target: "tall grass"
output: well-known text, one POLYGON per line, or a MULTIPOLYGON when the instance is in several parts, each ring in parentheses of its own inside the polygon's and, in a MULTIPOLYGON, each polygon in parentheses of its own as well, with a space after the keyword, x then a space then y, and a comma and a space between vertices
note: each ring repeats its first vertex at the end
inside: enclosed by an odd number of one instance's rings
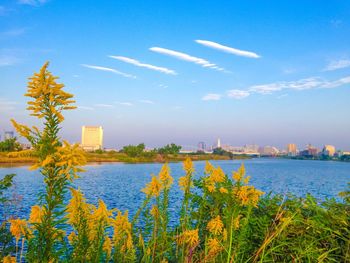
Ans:
POLYGON ((9 220, 11 232, 16 242, 16 252, 4 258, 3 262, 181 262, 350 262, 350 231, 349 224, 350 214, 349 191, 342 193, 343 201, 338 203, 334 198, 321 203, 311 196, 303 198, 265 194, 248 183, 250 178, 246 175, 244 164, 230 175, 225 174, 220 167, 215 167, 207 162, 203 176, 197 180, 193 179, 194 169, 192 161, 187 158, 183 163, 184 175, 175 183, 168 165, 164 165, 158 175, 153 175, 151 180, 142 190, 145 195, 144 200, 134 217, 130 218, 127 211, 122 212, 115 208, 108 208, 101 199, 97 206, 88 203, 80 190, 72 188, 71 183, 77 176, 85 162, 84 153, 75 145, 70 145, 66 142, 62 143, 58 135, 63 118, 62 111, 72 109, 72 95, 63 91, 63 85, 57 83, 45 64, 41 70, 30 79, 27 96, 31 98, 28 109, 37 117, 44 120, 44 129, 32 128, 13 122, 18 132, 30 141, 39 155, 39 159, 32 169, 38 169, 44 175, 45 192, 41 194, 37 205, 32 207, 29 219, 13 218, 9 220), (178 184, 183 192, 181 209, 175 213, 180 217, 175 227, 169 227, 169 219, 172 215, 168 206, 172 201, 169 194, 174 183, 178 184), (69 191, 71 195, 68 205, 64 205, 64 194, 69 191))

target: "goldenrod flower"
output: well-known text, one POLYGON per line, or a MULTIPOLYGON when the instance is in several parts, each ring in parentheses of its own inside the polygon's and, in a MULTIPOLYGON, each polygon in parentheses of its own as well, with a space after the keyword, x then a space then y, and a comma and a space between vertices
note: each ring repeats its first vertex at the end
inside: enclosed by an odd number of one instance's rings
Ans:
POLYGON ((158 218, 159 216, 159 210, 157 206, 155 205, 153 205, 151 211, 150 210, 151 215, 155 218, 158 218))
POLYGON ((3 258, 3 263, 16 263, 16 257, 12 257, 9 255, 3 258))
POLYGON ((112 216, 112 211, 108 210, 106 205, 103 200, 100 199, 98 208, 95 210, 91 216, 91 219, 96 222, 103 224, 103 225, 109 223, 110 221, 110 216, 112 216))
POLYGON ((185 161, 183 163, 183 168, 186 172, 187 173, 192 173, 194 172, 194 168, 192 160, 188 157, 187 157, 185 161))
POLYGON ((70 244, 74 244, 73 243, 77 235, 76 234, 73 230, 68 236, 68 240, 70 244))
POLYGON ((217 167, 217 168, 213 170, 213 171, 209 177, 209 180, 213 183, 219 183, 224 182, 225 178, 225 175, 222 169, 220 168, 222 167, 217 167))
POLYGON ((223 231, 222 238, 223 241, 226 241, 228 236, 227 230, 226 227, 223 231))
POLYGON ((41 206, 36 205, 34 206, 32 206, 30 215, 29 219, 29 223, 33 223, 31 224, 37 223, 41 223, 43 214, 43 208, 39 207, 41 206))
POLYGON ((206 161, 205 170, 204 169, 205 174, 211 174, 215 168, 214 167, 209 161, 206 161))
POLYGON ((214 192, 215 190, 215 184, 211 182, 210 182, 206 184, 206 187, 210 193, 214 192))
POLYGON ((196 230, 187 230, 180 235, 177 240, 177 241, 179 244, 183 244, 190 247, 191 248, 195 247, 199 242, 199 238, 198 229, 194 229, 196 230))
POLYGON ((219 188, 220 193, 224 193, 227 194, 228 192, 228 190, 226 188, 222 187, 219 188))
POLYGON ((10 219, 9 221, 11 225, 10 226, 10 231, 12 235, 16 238, 16 241, 18 241, 23 234, 23 237, 26 233, 27 226, 27 222, 25 220, 17 219, 10 219))
POLYGON ((151 182, 147 184, 145 188, 142 190, 145 194, 149 196, 153 196, 158 197, 160 194, 161 189, 161 185, 159 181, 156 176, 153 176, 151 182))
POLYGON ((187 175, 179 178, 179 183, 180 189, 184 191, 184 192, 189 190, 188 189, 192 186, 191 177, 190 175, 187 175))
POLYGON ((168 189, 169 189, 173 182, 173 178, 170 174, 170 169, 168 165, 166 164, 164 164, 161 169, 160 173, 159 174, 159 178, 163 188, 168 189))
POLYGON ((220 243, 216 238, 209 238, 207 241, 208 253, 209 257, 212 257, 218 254, 223 248, 220 243))
POLYGON ((103 245, 103 251, 107 253, 105 254, 109 255, 107 256, 110 257, 112 250, 112 243, 111 239, 107 236, 106 235, 103 245))
POLYGON ((233 173, 233 179, 237 182, 239 182, 244 178, 245 174, 245 168, 243 162, 237 172, 235 170, 233 173))
POLYGON ((80 190, 76 190, 72 188, 71 190, 70 188, 72 195, 72 197, 66 208, 67 213, 66 216, 68 218, 68 222, 73 225, 77 225, 82 220, 80 219, 88 218, 90 214, 90 209, 89 205, 85 202, 85 199, 83 195, 80 190))
POLYGON ((223 230, 224 226, 224 225, 219 215, 218 216, 210 220, 207 225, 207 228, 212 234, 217 235, 221 234, 223 230))
POLYGON ((242 206, 243 205, 248 205, 250 204, 256 207, 259 200, 259 197, 265 193, 256 189, 252 186, 240 186, 242 187, 234 188, 233 194, 240 200, 242 206))
POLYGON ((243 215, 239 215, 234 219, 233 223, 233 227, 235 230, 239 229, 240 223, 240 219, 242 216, 243 215))

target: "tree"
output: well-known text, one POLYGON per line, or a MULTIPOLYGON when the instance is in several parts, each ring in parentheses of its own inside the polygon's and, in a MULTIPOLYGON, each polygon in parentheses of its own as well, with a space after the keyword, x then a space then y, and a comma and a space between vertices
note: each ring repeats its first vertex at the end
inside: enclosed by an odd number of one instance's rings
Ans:
POLYGON ((158 149, 158 153, 161 154, 178 154, 180 151, 182 147, 173 143, 169 144, 171 145, 167 144, 167 145, 163 147, 158 149))
POLYGON ((5 140, 1 142, 0 143, 0 152, 7 152, 18 151, 22 150, 22 148, 20 144, 18 143, 16 138, 14 137, 15 138, 10 138, 5 140))
POLYGON ((131 157, 139 157, 143 154, 145 149, 145 144, 143 143, 141 143, 135 146, 133 145, 124 146, 122 150, 120 151, 126 154, 131 157))

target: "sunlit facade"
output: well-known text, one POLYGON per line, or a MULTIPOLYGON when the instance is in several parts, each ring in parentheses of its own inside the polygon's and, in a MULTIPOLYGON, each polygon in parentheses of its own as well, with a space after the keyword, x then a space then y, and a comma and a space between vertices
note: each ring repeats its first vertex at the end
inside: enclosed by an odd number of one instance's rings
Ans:
POLYGON ((85 150, 89 151, 93 151, 101 149, 103 149, 103 130, 101 126, 82 126, 82 136, 81 147, 85 150))

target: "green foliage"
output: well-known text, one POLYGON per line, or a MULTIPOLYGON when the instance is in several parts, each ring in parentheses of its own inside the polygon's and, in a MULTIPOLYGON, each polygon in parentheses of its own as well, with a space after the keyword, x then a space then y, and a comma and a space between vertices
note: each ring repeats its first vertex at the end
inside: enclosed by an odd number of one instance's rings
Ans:
POLYGON ((233 158, 233 154, 232 153, 225 150, 221 148, 216 148, 213 150, 213 154, 216 155, 227 156, 232 159, 233 158))
POLYGON ((126 154, 131 157, 138 157, 143 155, 145 148, 145 144, 143 143, 141 143, 135 146, 133 145, 124 146, 122 150, 120 151, 126 154))
POLYGON ((169 144, 167 144, 167 145, 161 148, 157 149, 157 152, 160 154, 171 154, 175 155, 179 153, 182 147, 179 145, 177 145, 173 143, 169 144))
POLYGON ((10 138, 0 142, 0 152, 9 152, 18 151, 22 150, 22 148, 20 144, 18 143, 16 138, 10 138))

